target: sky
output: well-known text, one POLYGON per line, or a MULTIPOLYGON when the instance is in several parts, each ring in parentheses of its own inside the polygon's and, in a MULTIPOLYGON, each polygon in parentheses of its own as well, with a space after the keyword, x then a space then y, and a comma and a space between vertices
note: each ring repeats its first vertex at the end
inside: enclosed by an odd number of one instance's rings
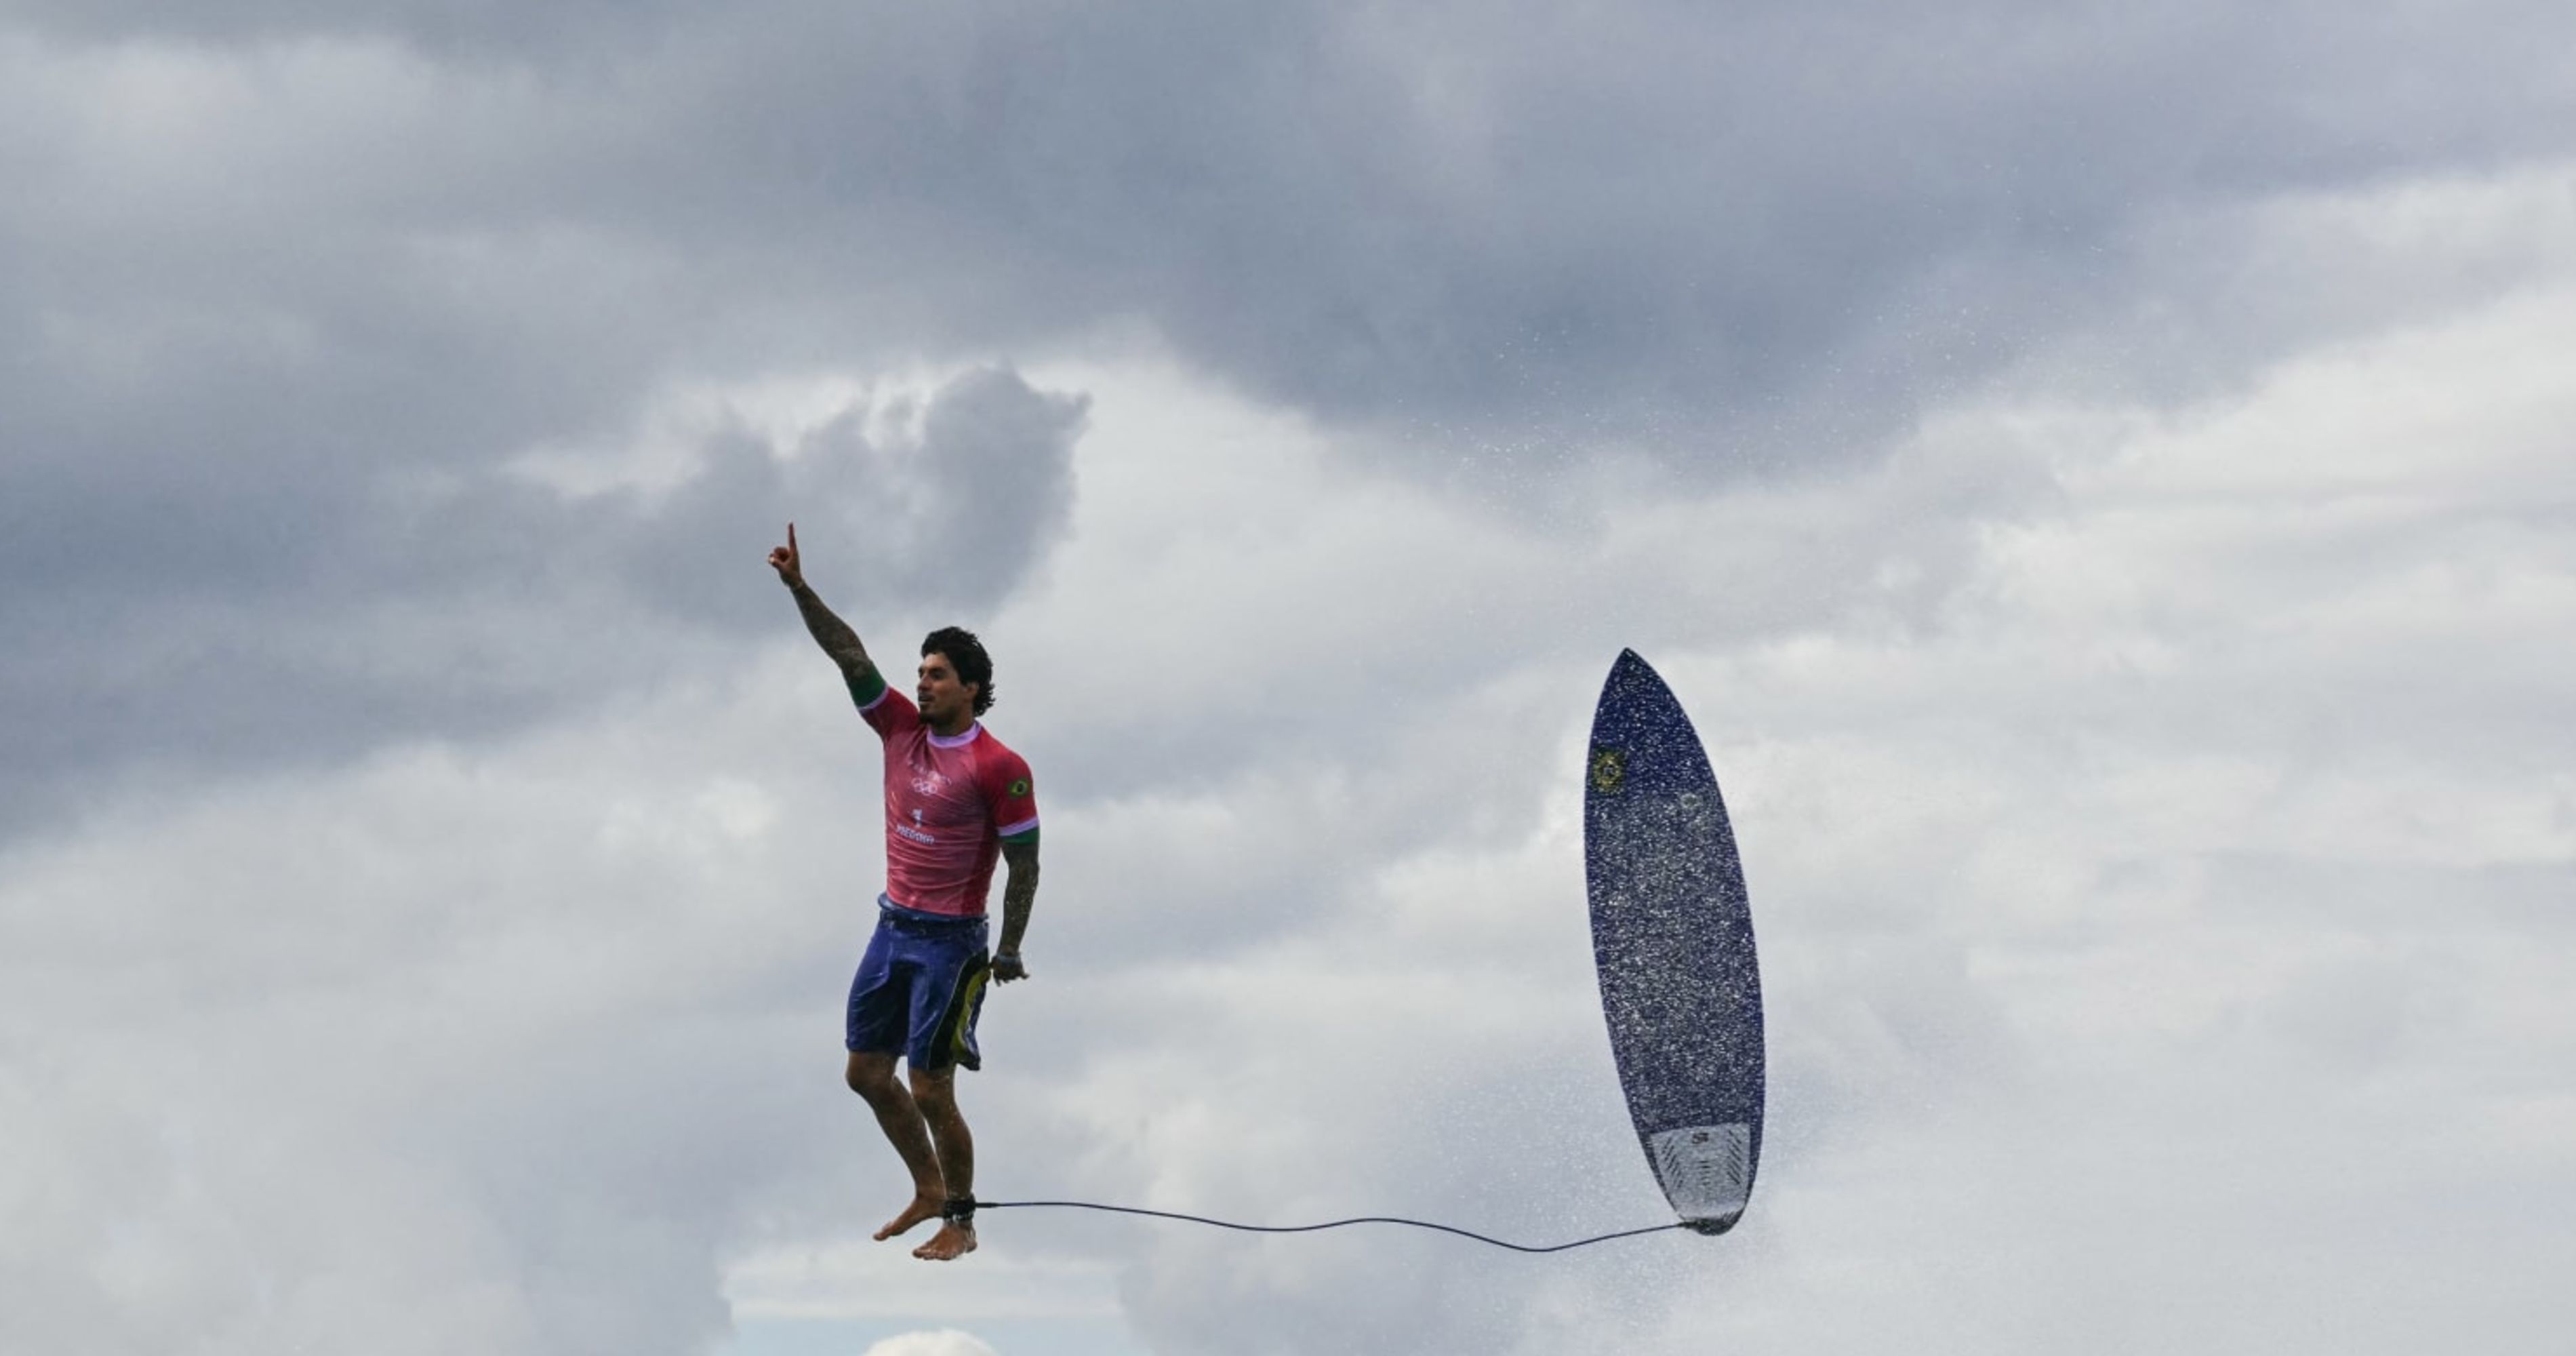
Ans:
POLYGON ((2509 0, 2419 4, 1254 4, 0 0, 0 955, 0 1347, 15 1352, 978 1356, 1324 1352, 2554 1352, 2575 1319, 2576 982, 2576 12, 2509 0), (994 994, 962 1093, 988 1199, 1087 1199, 1277 1224, 1392 1213, 1546 1242, 1669 1219, 1627 1122, 1600 1020, 1582 906, 1580 787, 1590 703, 1623 646, 1653 661, 1693 715, 1723 784, 1750 885, 1769 1010, 1770 1127, 1751 1211, 1722 1239, 1665 1233, 1537 1259, 1389 1229, 1264 1238, 1066 1212, 989 1215, 972 1258, 935 1268, 865 1236, 906 1194, 900 1168, 840 1079, 839 1012, 883 873, 877 746, 762 559, 794 520, 814 586, 892 664, 945 623, 981 632, 997 663, 991 729, 1030 760, 1046 828, 1029 979, 994 994))

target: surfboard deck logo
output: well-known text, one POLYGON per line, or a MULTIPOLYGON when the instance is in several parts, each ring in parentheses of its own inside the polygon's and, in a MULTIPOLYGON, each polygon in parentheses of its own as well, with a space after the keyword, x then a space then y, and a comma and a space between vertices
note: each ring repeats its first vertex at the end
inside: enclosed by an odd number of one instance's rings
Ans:
POLYGON ((1591 789, 1599 793, 1616 793, 1624 782, 1624 752, 1617 749, 1596 749, 1591 760, 1591 789))
POLYGON ((1592 725, 1585 794, 1586 878, 1596 965, 1613 1052, 1641 1148, 1676 1214, 1693 1229, 1715 1235, 1735 1226, 1749 1202, 1761 1149, 1766 1070, 1759 972, 1741 863, 1713 770, 1686 713, 1661 677, 1634 651, 1622 651, 1604 685, 1592 725))

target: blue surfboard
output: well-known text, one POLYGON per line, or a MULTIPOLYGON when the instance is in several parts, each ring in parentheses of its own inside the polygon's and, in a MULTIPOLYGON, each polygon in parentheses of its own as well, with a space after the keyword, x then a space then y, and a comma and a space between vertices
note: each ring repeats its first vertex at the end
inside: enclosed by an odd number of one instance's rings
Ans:
POLYGON ((1710 763, 1679 701, 1655 671, 1633 651, 1622 650, 1603 688, 1592 725, 1585 793, 1586 876, 1597 971, 1613 1052, 1634 1125, 1656 1178, 1682 1223, 1706 1234, 1721 1234, 1738 1222, 1749 1200, 1762 1145, 1765 1063, 1761 991, 1747 893, 1733 835, 1710 763))

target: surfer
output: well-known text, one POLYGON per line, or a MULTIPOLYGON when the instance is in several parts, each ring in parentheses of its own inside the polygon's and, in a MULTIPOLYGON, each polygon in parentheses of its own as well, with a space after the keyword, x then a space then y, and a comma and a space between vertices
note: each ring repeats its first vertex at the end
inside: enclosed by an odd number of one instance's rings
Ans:
POLYGON ((936 1217, 941 1227, 913 1256, 948 1261, 974 1250, 973 1143, 955 1099, 955 1071, 981 1067, 974 1030, 987 978, 1007 983, 1028 976, 1020 951, 1038 883, 1038 818, 1028 766, 978 722, 994 700, 991 661, 974 634, 951 626, 924 639, 913 700, 890 688, 854 632, 807 585, 792 522, 786 543, 768 555, 818 644, 839 666, 854 704, 883 741, 887 873, 876 930, 854 976, 845 1023, 848 1086, 865 1100, 913 1179, 914 1197, 873 1236, 881 1242, 936 1217), (996 858, 1008 865, 999 945, 987 956, 986 903, 996 858), (906 1062, 906 1078, 895 1075, 898 1056, 906 1062))

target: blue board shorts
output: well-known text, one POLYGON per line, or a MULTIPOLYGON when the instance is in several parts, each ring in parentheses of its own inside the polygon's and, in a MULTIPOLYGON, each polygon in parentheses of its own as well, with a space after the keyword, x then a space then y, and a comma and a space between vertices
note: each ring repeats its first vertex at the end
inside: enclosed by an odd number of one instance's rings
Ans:
POLYGON ((974 1032, 990 971, 984 918, 949 918, 901 908, 881 898, 879 923, 852 981, 845 1024, 845 1045, 850 1052, 901 1053, 913 1069, 981 1068, 974 1032))

